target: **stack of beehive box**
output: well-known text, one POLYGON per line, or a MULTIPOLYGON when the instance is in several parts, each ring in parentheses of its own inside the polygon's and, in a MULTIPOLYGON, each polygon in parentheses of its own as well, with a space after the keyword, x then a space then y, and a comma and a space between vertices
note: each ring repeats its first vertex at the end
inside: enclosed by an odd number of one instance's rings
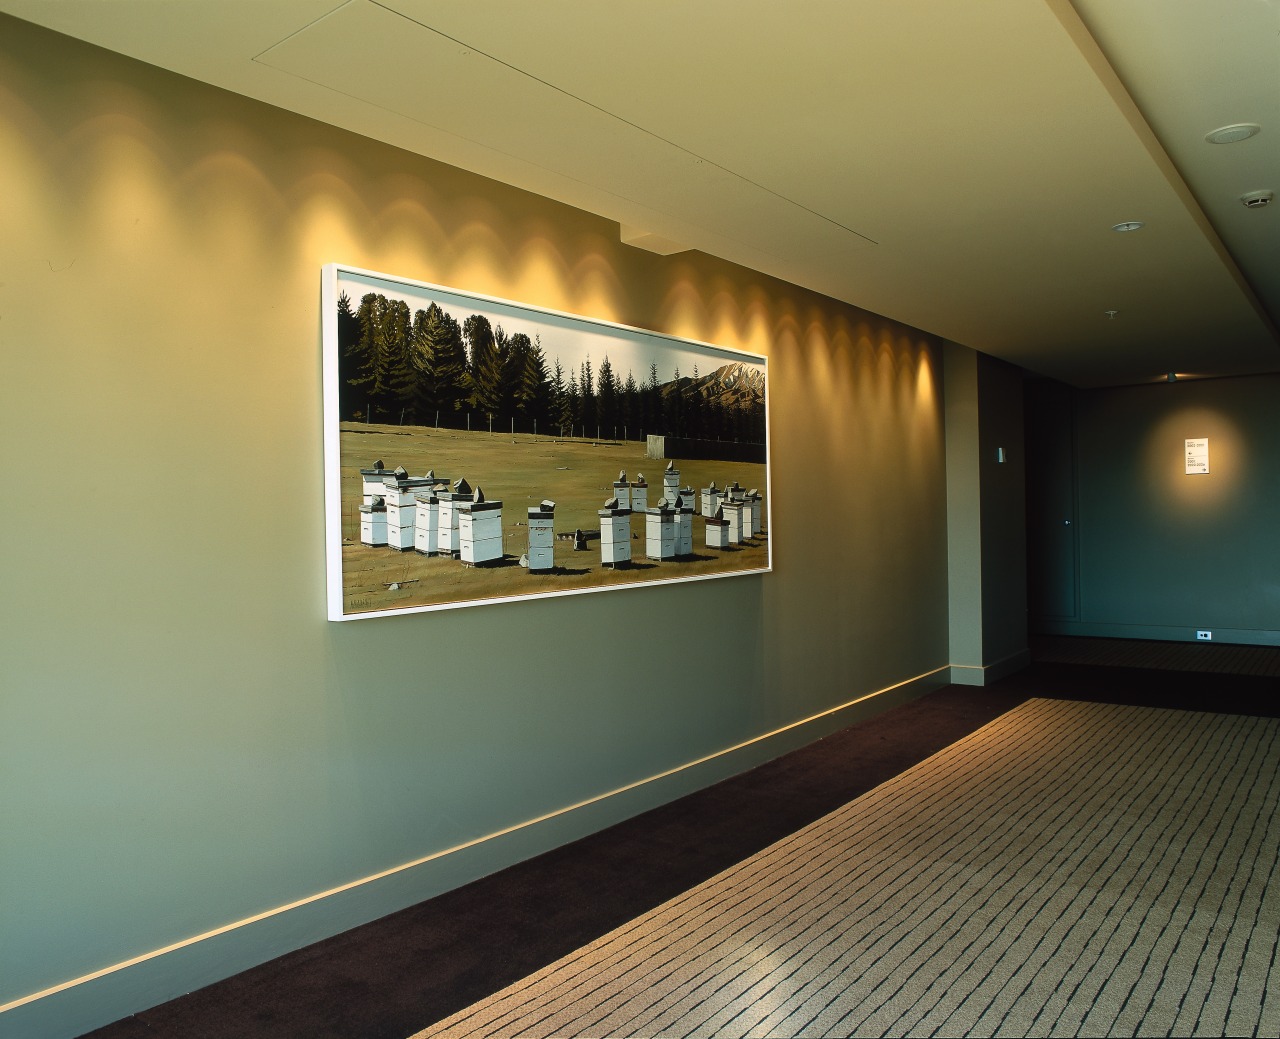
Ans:
POLYGON ((675 468, 674 461, 669 461, 663 475, 663 498, 669 503, 673 503, 680 494, 680 471, 675 468))
POLYGON ((646 554, 649 559, 666 560, 675 558, 676 538, 676 523, 677 513, 671 502, 663 497, 654 508, 646 509, 646 554))
POLYGON ((473 490, 465 478, 459 478, 453 485, 451 490, 436 491, 438 502, 438 522, 436 555, 458 557, 460 550, 458 514, 457 505, 472 498, 473 490))
POLYGON ((387 536, 389 546, 399 551, 407 551, 415 548, 415 533, 417 506, 416 494, 430 490, 435 483, 434 476, 416 478, 410 477, 404 467, 398 467, 383 480, 387 519, 387 536))
POLYGON ((487 501, 482 490, 478 485, 469 500, 460 500, 455 502, 458 523, 459 555, 463 563, 474 566, 500 560, 503 556, 502 501, 487 501))
POLYGON ((621 507, 618 498, 610 498, 598 512, 601 529, 601 557, 603 566, 613 568, 626 567, 631 561, 631 531, 630 527, 632 510, 621 507))
POLYGON ((637 473, 637 479, 630 484, 630 507, 634 513, 644 513, 648 506, 647 496, 648 486, 642 473, 637 473))
POLYGON ((703 517, 710 518, 715 516, 720 505, 722 493, 713 480, 710 486, 701 490, 700 512, 703 517))
POLYGON ((554 531, 553 526, 555 502, 544 499, 539 506, 528 508, 528 541, 527 562, 530 573, 543 573, 551 571, 555 567, 554 554, 554 531))
POLYGON ((724 549, 729 546, 729 521, 725 519, 722 507, 717 507, 716 513, 706 519, 705 528, 705 541, 708 548, 724 549))
POLYGON ((675 502, 675 538, 674 553, 677 558, 684 558, 693 555, 693 516, 695 511, 694 502, 694 492, 688 488, 688 496, 681 495, 675 502))
POLYGON ((614 496, 618 501, 619 507, 627 509, 632 509, 631 498, 631 486, 627 479, 625 470, 619 473, 619 477, 613 484, 613 490, 614 496))
POLYGON ((362 544, 374 547, 379 547, 388 545, 387 528, 387 511, 383 498, 379 495, 374 495, 369 503, 360 505, 360 539, 362 544))

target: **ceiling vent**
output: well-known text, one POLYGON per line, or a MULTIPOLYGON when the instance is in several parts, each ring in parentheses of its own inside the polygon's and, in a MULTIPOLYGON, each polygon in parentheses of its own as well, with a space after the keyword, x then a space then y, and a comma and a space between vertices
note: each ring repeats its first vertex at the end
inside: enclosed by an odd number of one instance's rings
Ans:
POLYGON ((1240 200, 1246 208, 1256 209, 1268 206, 1272 201, 1274 197, 1274 193, 1269 190, 1261 190, 1247 193, 1241 196, 1240 200))

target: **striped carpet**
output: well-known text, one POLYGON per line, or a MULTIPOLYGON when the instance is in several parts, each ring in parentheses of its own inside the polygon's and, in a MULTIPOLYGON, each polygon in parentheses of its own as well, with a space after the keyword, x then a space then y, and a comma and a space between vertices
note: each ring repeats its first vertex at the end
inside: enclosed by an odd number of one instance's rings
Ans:
POLYGON ((1269 1035, 1280 1033, 1280 720, 1036 698, 782 841, 505 990, 417 1034, 416 1039, 438 1036, 1269 1035))

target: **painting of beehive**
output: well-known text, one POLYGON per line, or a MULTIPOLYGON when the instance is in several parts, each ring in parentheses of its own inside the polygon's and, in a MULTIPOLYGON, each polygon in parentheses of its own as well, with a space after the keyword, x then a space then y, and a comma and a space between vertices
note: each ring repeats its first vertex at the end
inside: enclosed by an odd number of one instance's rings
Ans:
POLYGON ((328 617, 343 620, 769 572, 771 568, 766 356, 335 264, 324 267, 322 281, 328 617))

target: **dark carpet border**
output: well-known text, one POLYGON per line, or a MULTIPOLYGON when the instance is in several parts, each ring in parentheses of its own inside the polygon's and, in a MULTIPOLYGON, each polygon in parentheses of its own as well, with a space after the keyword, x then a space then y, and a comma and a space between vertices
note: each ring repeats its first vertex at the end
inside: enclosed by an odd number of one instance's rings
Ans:
POLYGON ((1037 663, 989 687, 947 686, 721 783, 415 906, 275 960, 88 1034, 91 1039, 149 1039, 173 1036, 197 1039, 403 1039, 528 975, 801 828, 962 738, 1032 696, 1280 717, 1280 681, 1268 678, 1037 663))

